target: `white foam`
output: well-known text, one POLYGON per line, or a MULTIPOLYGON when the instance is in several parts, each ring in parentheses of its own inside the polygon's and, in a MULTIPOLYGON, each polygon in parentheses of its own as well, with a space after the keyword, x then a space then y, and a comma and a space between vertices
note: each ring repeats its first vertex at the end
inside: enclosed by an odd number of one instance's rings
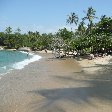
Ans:
POLYGON ((14 64, 13 63, 13 68, 16 69, 22 69, 27 65, 32 62, 37 61, 42 58, 40 57, 42 56, 36 55, 32 54, 34 53, 29 53, 29 55, 33 55, 33 57, 28 59, 23 60, 25 61, 18 62, 14 64))
POLYGON ((32 55, 30 56, 34 55, 34 53, 22 51, 19 51, 22 53, 32 55))
POLYGON ((6 66, 4 66, 0 68, 5 69, 6 69, 6 66))
POLYGON ((19 51, 19 52, 27 54, 26 53, 28 52, 23 51, 19 51))

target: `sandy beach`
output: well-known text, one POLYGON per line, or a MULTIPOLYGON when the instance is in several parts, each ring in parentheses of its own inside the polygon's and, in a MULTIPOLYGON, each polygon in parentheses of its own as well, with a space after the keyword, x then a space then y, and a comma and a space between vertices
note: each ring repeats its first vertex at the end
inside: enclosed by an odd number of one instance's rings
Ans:
POLYGON ((40 55, 44 58, 36 62, 34 62, 30 64, 23 69, 19 70, 11 71, 11 73, 1 77, 0 82, 0 112, 112 112, 112 74, 111 76, 112 69, 111 58, 110 58, 106 60, 111 62, 109 63, 104 63, 106 64, 97 63, 100 61, 92 60, 86 60, 78 61, 78 62, 74 59, 54 59, 52 55, 53 54, 45 54, 45 53, 40 55))

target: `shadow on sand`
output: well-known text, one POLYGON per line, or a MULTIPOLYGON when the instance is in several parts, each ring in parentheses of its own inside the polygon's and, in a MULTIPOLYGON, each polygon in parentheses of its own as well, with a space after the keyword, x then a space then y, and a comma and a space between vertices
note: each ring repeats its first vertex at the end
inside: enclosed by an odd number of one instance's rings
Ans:
MULTIPOLYGON (((70 81, 75 82, 83 83, 87 83, 90 85, 88 86, 82 85, 82 87, 74 87, 53 89, 49 89, 39 90, 30 91, 27 93, 38 95, 36 96, 41 96, 42 98, 40 101, 36 100, 31 104, 32 106, 33 111, 44 112, 70 112, 66 110, 69 106, 71 108, 75 107, 74 108, 80 105, 82 107, 86 105, 88 105, 94 107, 94 109, 98 105, 91 101, 91 99, 95 99, 106 102, 110 102, 112 104, 112 68, 112 64, 108 65, 110 66, 106 66, 106 71, 105 68, 104 68, 101 73, 99 72, 94 75, 87 74, 81 73, 80 74, 76 73, 77 75, 81 75, 84 76, 85 74, 85 78, 82 79, 73 77, 56 76, 52 77, 57 80, 62 80, 66 82, 66 83, 70 81)), ((97 64, 96 66, 98 66, 97 64)))

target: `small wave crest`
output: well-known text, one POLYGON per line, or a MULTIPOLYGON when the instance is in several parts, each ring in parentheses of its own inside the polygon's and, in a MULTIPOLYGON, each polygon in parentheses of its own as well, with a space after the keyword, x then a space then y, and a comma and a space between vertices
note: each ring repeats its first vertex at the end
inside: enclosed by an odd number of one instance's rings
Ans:
MULTIPOLYGON (((23 60, 25 61, 18 62, 14 64, 13 63, 13 68, 16 69, 23 69, 24 67, 25 66, 32 62, 39 61, 37 60, 41 59, 41 56, 37 55, 32 54, 34 53, 29 53, 29 55, 33 55, 33 57, 28 59, 23 60)), ((25 53, 25 52, 24 51, 24 53, 25 53)))
POLYGON ((19 51, 22 53, 31 55, 31 56, 35 54, 33 53, 23 51, 19 51))
POLYGON ((5 69, 6 69, 6 66, 4 66, 0 68, 5 69))

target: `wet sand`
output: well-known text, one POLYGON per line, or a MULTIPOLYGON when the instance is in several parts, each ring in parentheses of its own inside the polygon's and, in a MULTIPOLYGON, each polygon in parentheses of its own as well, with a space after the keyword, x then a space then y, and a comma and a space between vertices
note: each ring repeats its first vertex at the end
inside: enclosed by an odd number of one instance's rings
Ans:
POLYGON ((112 112, 112 76, 111 74, 112 70, 112 65, 104 66, 105 69, 99 71, 94 74, 90 74, 89 72, 84 73, 83 67, 80 66, 78 62, 73 59, 53 59, 51 54, 42 54, 44 58, 39 61, 31 63, 23 69, 21 70, 12 71, 11 73, 4 76, 0 79, 0 112, 112 112))

